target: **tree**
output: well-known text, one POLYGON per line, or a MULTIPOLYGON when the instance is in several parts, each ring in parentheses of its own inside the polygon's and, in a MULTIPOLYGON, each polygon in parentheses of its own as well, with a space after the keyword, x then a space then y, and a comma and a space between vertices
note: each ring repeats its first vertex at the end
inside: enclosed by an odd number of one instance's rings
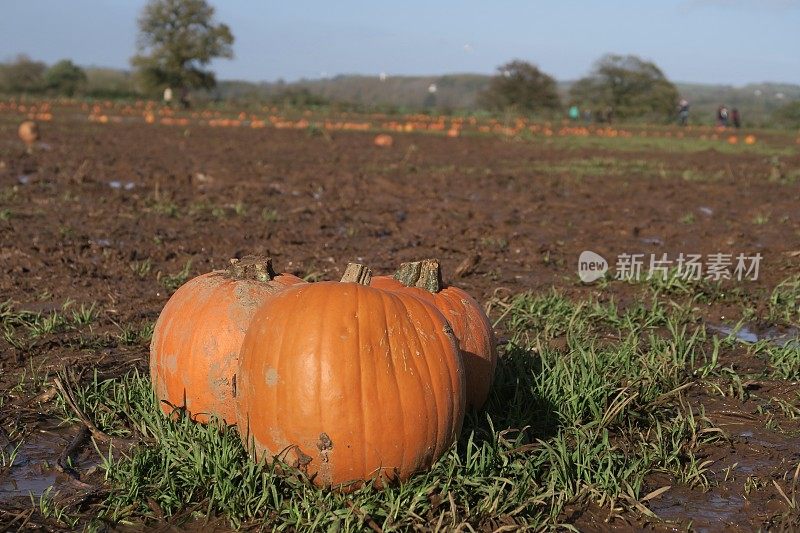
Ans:
POLYGON ((44 80, 43 75, 47 66, 44 63, 32 60, 27 55, 19 55, 14 62, 0 66, 0 90, 11 93, 33 93, 42 91, 44 87, 44 80))
POLYGON ((499 110, 512 109, 523 112, 536 112, 560 108, 560 101, 555 80, 550 76, 540 71, 537 66, 521 60, 514 60, 497 68, 498 74, 492 77, 488 87, 480 96, 480 103, 487 108, 499 110))
POLYGON ((44 74, 44 80, 47 88, 63 95, 72 96, 76 93, 78 89, 85 85, 87 78, 86 74, 80 67, 76 65, 70 60, 64 59, 51 66, 44 74))
POLYGON ((145 7, 139 20, 138 54, 131 59, 134 67, 138 69, 142 81, 147 89, 158 90, 168 87, 183 89, 200 88, 213 88, 216 83, 214 73, 204 68, 215 58, 233 58, 232 46, 234 38, 228 26, 214 21, 214 9, 204 0, 150 0, 145 7))
POLYGON ((306 87, 291 87, 282 90, 270 98, 270 102, 279 105, 303 108, 328 105, 330 102, 324 97, 314 93, 306 87))
POLYGON ((800 129, 800 100, 796 100, 782 106, 774 111, 773 111, 772 116, 773 122, 781 126, 793 129, 800 129))
POLYGON ((615 115, 623 118, 642 117, 666 117, 674 115, 679 96, 678 90, 655 64, 632 55, 623 56, 617 55, 606 55, 596 62, 590 75, 577 81, 570 90, 570 98, 584 106, 600 110, 611 109, 615 115))

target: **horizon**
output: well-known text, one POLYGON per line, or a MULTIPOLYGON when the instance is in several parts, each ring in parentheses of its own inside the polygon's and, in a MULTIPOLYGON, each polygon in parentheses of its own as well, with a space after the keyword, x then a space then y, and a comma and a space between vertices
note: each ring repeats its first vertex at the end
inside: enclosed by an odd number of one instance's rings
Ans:
MULTIPOLYGON (((457 74, 491 75, 499 65, 517 57, 535 64, 559 81, 571 82, 588 74, 594 62, 606 53, 633 54, 656 63, 669 79, 679 83, 738 87, 766 83, 800 85, 800 33, 800 0, 670 0, 654 5, 642 5, 632 0, 615 0, 599 6, 587 3, 565 5, 541 2, 533 5, 516 2, 502 8, 487 6, 475 0, 460 3, 456 9, 448 5, 428 6, 417 0, 398 8, 354 2, 351 9, 315 2, 301 6, 282 4, 251 5, 239 0, 213 3, 218 21, 229 25, 234 35, 234 60, 214 60, 211 65, 219 80, 261 83, 308 81, 349 75, 403 77, 433 77, 457 74)), ((0 60, 8 61, 20 54, 51 64, 64 58, 86 67, 131 70, 129 60, 136 50, 136 20, 145 2, 78 0, 69 4, 54 0, 10 5, 11 15, 0 21, 0 60)))

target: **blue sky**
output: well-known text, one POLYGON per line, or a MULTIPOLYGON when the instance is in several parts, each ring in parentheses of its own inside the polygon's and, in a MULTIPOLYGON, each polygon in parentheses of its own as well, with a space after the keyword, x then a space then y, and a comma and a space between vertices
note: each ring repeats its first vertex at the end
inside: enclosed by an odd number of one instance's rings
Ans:
MULTIPOLYGON (((496 66, 515 57, 531 61, 560 80, 575 79, 589 72, 592 62, 605 53, 633 53, 655 61, 672 80, 735 84, 766 81, 800 83, 800 0, 657 0, 535 1, 489 0, 380 2, 315 0, 301 1, 215 0, 218 19, 229 24, 236 38, 234 60, 213 63, 219 78, 258 80, 313 78, 343 73, 434 74, 453 72, 491 73, 496 66)), ((136 19, 144 0, 4 0, 0 14, 0 60, 8 60, 20 53, 48 62, 70 57, 79 64, 126 68, 136 44, 136 19)))

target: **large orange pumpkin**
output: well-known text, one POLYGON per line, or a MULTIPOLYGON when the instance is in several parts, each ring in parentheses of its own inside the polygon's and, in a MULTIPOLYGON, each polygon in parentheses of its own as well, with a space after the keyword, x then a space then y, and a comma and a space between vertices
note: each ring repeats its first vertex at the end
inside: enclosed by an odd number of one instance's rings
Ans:
POLYGON ((481 307, 467 292, 456 287, 445 285, 442 281, 440 263, 434 259, 404 263, 393 277, 382 276, 373 278, 371 283, 373 287, 412 294, 432 304, 439 309, 452 326, 455 335, 459 342, 466 374, 466 396, 467 406, 478 409, 484 405, 492 385, 497 361, 496 341, 490 321, 481 307))
POLYGON ((247 258, 240 260, 232 260, 230 268, 201 275, 189 281, 178 289, 167 302, 156 323, 150 349, 150 368, 153 385, 164 412, 168 414, 176 407, 185 407, 196 421, 207 422, 212 414, 230 424, 235 423, 235 374, 241 344, 254 313, 263 303, 288 286, 303 283, 301 279, 290 274, 275 274, 269 259, 247 258))
POLYGON ((465 407, 463 366, 451 327, 436 308, 412 296, 368 287, 370 271, 361 265, 350 265, 341 282, 323 282, 291 287, 265 303, 256 314, 242 345, 237 376, 237 418, 242 438, 259 459, 276 457, 305 471, 316 485, 350 490, 372 480, 378 487, 390 480, 404 480, 417 471, 427 469, 452 445, 461 429, 465 407))

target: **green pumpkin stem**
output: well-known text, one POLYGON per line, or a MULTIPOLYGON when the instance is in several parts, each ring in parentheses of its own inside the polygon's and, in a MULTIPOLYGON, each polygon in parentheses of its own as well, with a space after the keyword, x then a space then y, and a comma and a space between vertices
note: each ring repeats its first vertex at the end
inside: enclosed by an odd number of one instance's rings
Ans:
POLYGON ((342 283, 351 282, 363 285, 369 285, 372 277, 372 272, 370 268, 364 265, 356 263, 348 263, 348 264, 341 280, 342 283))
POLYGON ((436 259, 426 259, 426 260, 402 263, 397 271, 394 275, 395 279, 407 287, 417 287, 432 293, 437 293, 442 290, 444 285, 442 279, 440 262, 436 259))
POLYGON ((250 280, 264 282, 268 282, 279 275, 274 271, 271 258, 266 258, 258 256, 247 256, 241 259, 234 258, 230 260, 230 264, 227 270, 227 274, 230 278, 240 280, 250 280))

